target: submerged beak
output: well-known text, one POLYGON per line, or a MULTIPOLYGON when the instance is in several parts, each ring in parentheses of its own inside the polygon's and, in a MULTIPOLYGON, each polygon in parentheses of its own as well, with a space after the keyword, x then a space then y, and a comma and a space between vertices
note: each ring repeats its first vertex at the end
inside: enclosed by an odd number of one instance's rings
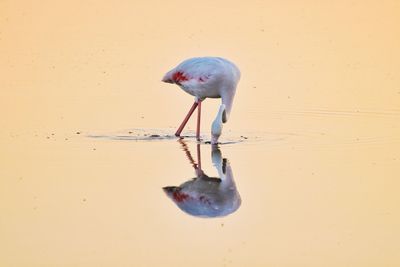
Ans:
POLYGON ((211 140, 211 144, 213 145, 217 145, 218 143, 219 136, 212 135, 211 140))

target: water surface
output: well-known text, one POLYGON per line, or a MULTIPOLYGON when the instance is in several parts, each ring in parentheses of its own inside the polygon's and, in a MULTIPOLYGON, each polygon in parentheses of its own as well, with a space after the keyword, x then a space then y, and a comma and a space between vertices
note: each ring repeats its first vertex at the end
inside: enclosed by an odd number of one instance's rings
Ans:
POLYGON ((400 212, 399 204, 400 148, 400 60, 398 28, 400 15, 399 2, 369 3, 363 1, 324 3, 317 1, 290 3, 256 1, 239 4, 231 1, 208 2, 192 7, 181 1, 160 3, 110 2, 83 3, 79 1, 29 3, 25 1, 0 3, 0 69, 1 152, 0 185, 0 266, 337 266, 400 266, 400 212), (218 100, 206 100, 203 105, 202 142, 198 144, 194 138, 195 121, 189 122, 182 142, 172 135, 194 100, 175 86, 159 82, 162 75, 184 58, 202 55, 215 55, 229 58, 241 68, 242 75, 230 120, 225 126, 218 150, 206 143, 210 138, 210 126, 219 105, 218 100), (228 212, 204 213, 210 216, 195 216, 170 199, 163 188, 185 184, 195 192, 215 192, 230 168, 234 180, 233 194, 214 194, 220 201, 215 210, 228 212))

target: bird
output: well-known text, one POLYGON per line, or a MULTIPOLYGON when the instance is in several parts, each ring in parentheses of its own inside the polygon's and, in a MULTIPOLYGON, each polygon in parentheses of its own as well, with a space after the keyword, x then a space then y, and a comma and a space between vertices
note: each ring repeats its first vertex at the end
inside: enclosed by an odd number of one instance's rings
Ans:
POLYGON ((225 158, 223 158, 220 149, 216 146, 212 146, 211 160, 218 173, 218 177, 211 177, 205 174, 201 167, 200 144, 197 144, 197 164, 194 160, 186 143, 181 140, 179 140, 185 153, 194 169, 196 177, 192 178, 178 186, 166 186, 162 188, 166 194, 181 210, 190 215, 206 218, 219 217, 226 216, 236 211, 241 205, 241 198, 234 180, 232 168, 229 161, 225 158))
POLYGON ((198 109, 197 119, 196 136, 197 141, 201 141, 200 136, 201 106, 202 101, 208 98, 221 98, 221 104, 216 116, 211 126, 211 144, 218 144, 218 140, 222 132, 223 124, 227 122, 230 116, 238 82, 239 82, 241 75, 240 71, 236 65, 229 60, 219 57, 196 57, 185 60, 164 75, 162 82, 174 84, 178 85, 185 92, 195 97, 194 103, 177 130, 175 136, 180 137, 183 130, 186 124, 195 110, 198 109))

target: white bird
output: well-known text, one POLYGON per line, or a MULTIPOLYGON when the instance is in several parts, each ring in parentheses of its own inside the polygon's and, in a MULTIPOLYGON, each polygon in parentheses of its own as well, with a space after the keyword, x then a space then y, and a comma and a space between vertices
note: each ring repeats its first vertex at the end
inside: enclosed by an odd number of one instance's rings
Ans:
POLYGON ((227 159, 222 157, 220 149, 216 146, 212 146, 211 160, 218 173, 218 177, 211 177, 205 174, 201 167, 201 161, 200 144, 197 144, 197 163, 195 162, 186 143, 181 140, 179 140, 191 164, 195 168, 196 177, 190 179, 179 186, 169 186, 163 187, 164 191, 171 200, 183 211, 191 215, 201 217, 219 217, 228 215, 236 211, 241 206, 241 198, 236 186, 233 175, 232 167, 227 159))
POLYGON ((195 101, 185 118, 174 135, 179 136, 193 112, 198 108, 196 136, 197 140, 200 141, 200 129, 201 107, 201 102, 206 98, 221 98, 222 103, 215 119, 212 124, 211 135, 211 144, 217 144, 222 131, 222 123, 226 123, 229 117, 232 107, 237 85, 240 79, 240 71, 233 63, 225 59, 217 57, 199 57, 185 60, 176 67, 165 74, 162 80, 163 82, 176 84, 186 92, 195 97, 195 101))

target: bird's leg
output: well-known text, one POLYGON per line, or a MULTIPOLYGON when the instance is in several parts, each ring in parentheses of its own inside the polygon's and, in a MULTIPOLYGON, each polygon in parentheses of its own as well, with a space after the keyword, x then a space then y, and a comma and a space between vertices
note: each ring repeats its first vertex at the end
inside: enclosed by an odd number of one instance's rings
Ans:
POLYGON ((201 155, 200 144, 198 143, 196 148, 197 150, 197 158, 198 166, 197 164, 198 168, 196 170, 196 175, 199 177, 203 175, 204 174, 202 169, 201 166, 201 155))
POLYGON ((194 160, 186 143, 181 139, 180 139, 177 141, 181 144, 182 148, 186 154, 186 155, 194 169, 197 170, 199 168, 199 164, 196 164, 195 160, 194 160))
POLYGON ((201 171, 201 157, 200 144, 197 144, 197 157, 198 167, 201 171))
POLYGON ((197 141, 200 141, 200 129, 201 113, 201 102, 203 101, 199 100, 198 101, 198 112, 197 121, 196 136, 197 141))
POLYGON ((192 156, 188 147, 186 143, 181 139, 180 139, 177 141, 181 144, 182 148, 186 154, 186 155, 194 169, 197 176, 200 177, 203 173, 202 169, 201 168, 201 161, 200 148, 200 144, 197 144, 197 162, 199 163, 196 163, 192 156))
POLYGON ((186 124, 196 108, 197 108, 198 104, 198 103, 199 102, 195 101, 185 118, 177 130, 175 134, 175 136, 180 136, 181 133, 186 124))

